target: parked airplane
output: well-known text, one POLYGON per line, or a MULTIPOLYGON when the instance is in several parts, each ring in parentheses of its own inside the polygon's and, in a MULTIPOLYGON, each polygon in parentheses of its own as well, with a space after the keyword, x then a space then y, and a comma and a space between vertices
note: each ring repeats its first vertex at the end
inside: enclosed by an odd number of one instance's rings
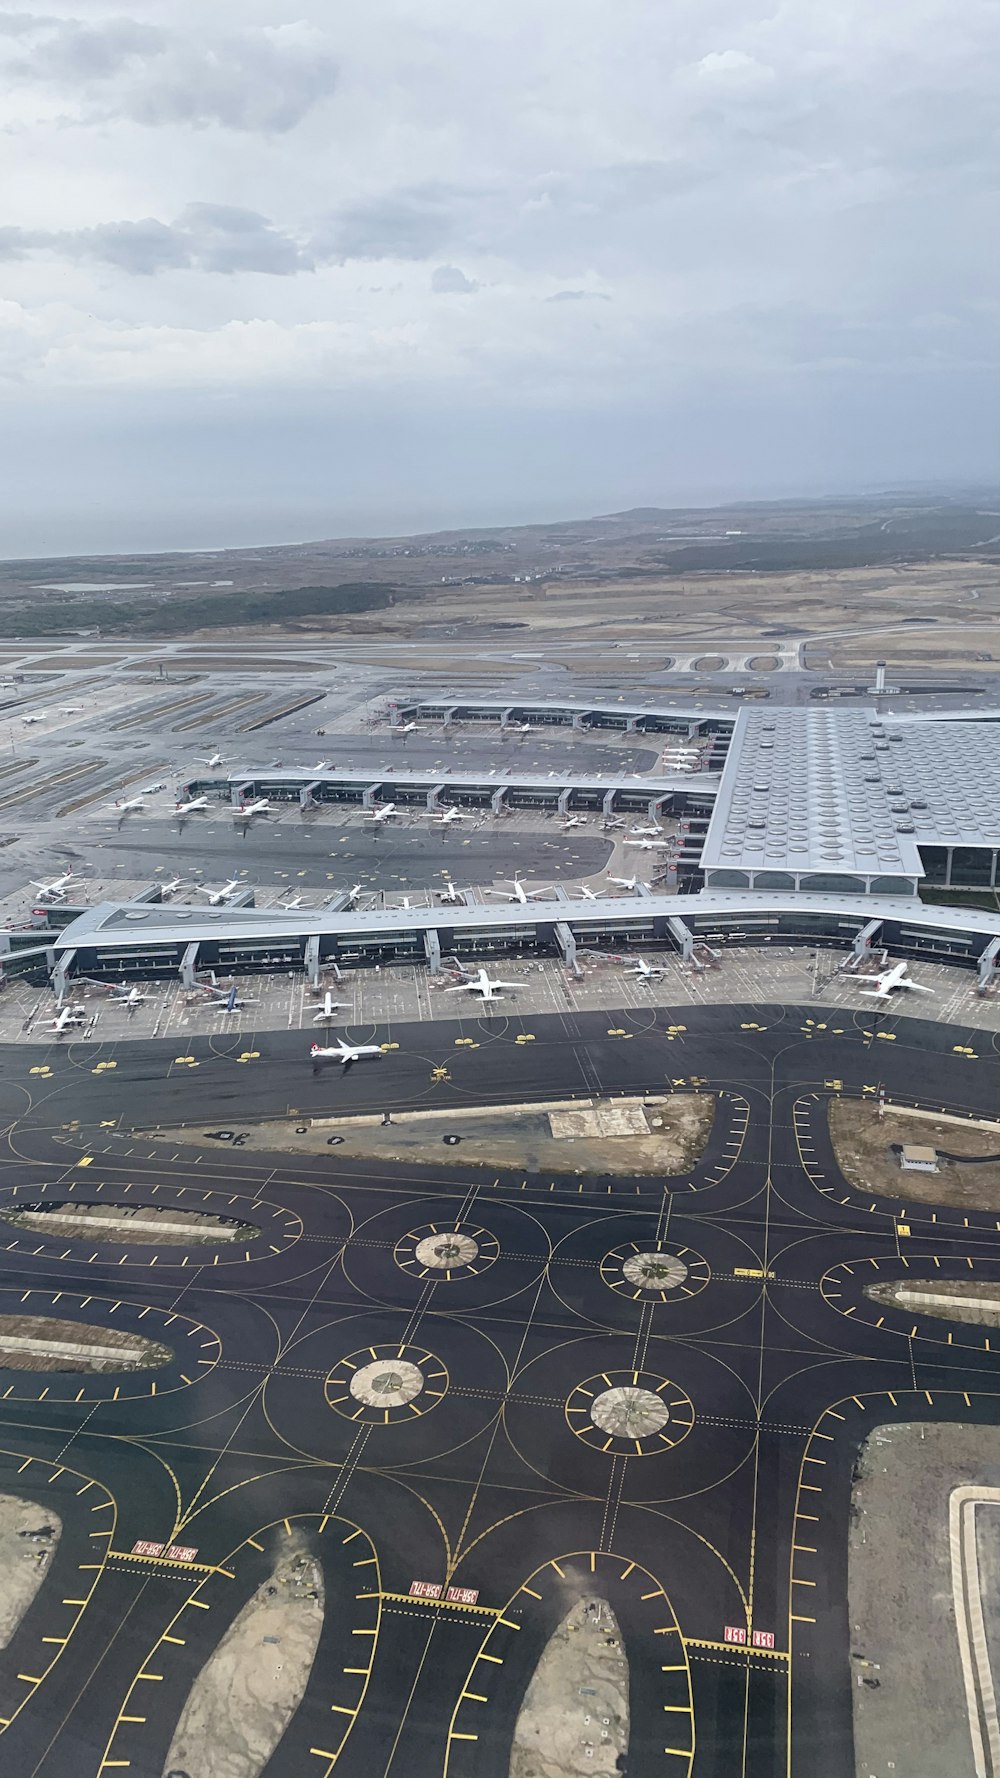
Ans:
POLYGON ((62 1008, 54 1019, 48 1022, 48 1028, 58 1035, 62 1033, 71 1027, 85 1022, 87 1017, 86 1008, 82 1006, 70 1006, 62 1008))
POLYGON ((485 968, 480 968, 476 977, 444 991, 451 993, 462 992, 471 992, 479 995, 482 1000, 489 1001, 497 997, 500 991, 516 991, 523 985, 490 978, 485 968))
POLYGON ((160 885, 161 897, 169 897, 184 885, 181 879, 176 877, 160 885))
POLYGON ((293 911, 303 906, 304 900, 303 896, 297 893, 291 894, 286 891, 279 900, 278 905, 284 910, 289 911, 293 911))
POLYGON ((362 884, 356 883, 349 889, 347 897, 347 903, 348 909, 353 908, 361 894, 364 892, 362 884))
POLYGON ((36 724, 45 720, 44 716, 39 714, 29 714, 22 717, 22 723, 26 725, 36 724))
POLYGON ((338 1010, 342 1009, 347 1003, 337 1002, 333 1000, 331 991, 328 989, 325 993, 323 1004, 313 1015, 313 1023, 320 1023, 327 1022, 334 1018, 338 1010))
POLYGON ((70 714, 79 713, 83 708, 83 706, 73 704, 60 707, 60 713, 65 714, 70 714))
POLYGON ((866 996, 886 1000, 896 988, 908 989, 933 994, 936 990, 907 978, 908 963, 903 959, 889 969, 874 976, 862 978, 875 982, 872 988, 863 988, 859 991, 866 996))
POLYGON ((240 883, 239 879, 230 879, 226 884, 216 890, 204 885, 194 885, 195 891, 206 894, 210 906, 218 906, 229 902, 235 892, 245 886, 240 883))
POLYGON ((185 801, 176 803, 174 813, 181 815, 208 810, 208 797, 200 796, 185 801))
POLYGON ((259 1004, 257 999, 239 997, 235 983, 227 989, 212 982, 211 984, 197 984, 200 990, 218 1009, 227 1013, 240 1010, 245 1006, 259 1004))
POLYGON ((465 891, 458 890, 453 882, 449 880, 445 888, 436 892, 442 902, 453 904, 465 905, 465 891))
MULTIPOLYGON (((608 881, 613 884, 634 893, 642 880, 635 876, 628 878, 622 878, 608 874, 608 881)), ((648 886, 643 883, 643 887, 648 886)))
POLYGON ((422 813, 421 818, 436 821, 440 824, 445 825, 458 821, 472 818, 473 811, 462 809, 454 805, 450 805, 441 810, 429 811, 422 813))
POLYGON ((666 973, 664 966, 650 965, 644 958, 638 957, 633 967, 625 969, 624 974, 637 976, 643 979, 651 979, 661 976, 666 973))
POLYGON ((640 838, 636 839, 626 838, 623 842, 624 846, 634 847, 644 850, 670 849, 672 842, 666 839, 655 840, 647 838, 640 838))
POLYGON ((335 1045, 322 1046, 316 1043, 312 1044, 309 1052, 313 1062, 314 1073, 318 1071, 322 1062, 332 1060, 340 1063, 346 1071, 356 1060, 368 1057, 382 1057, 384 1053, 380 1045, 352 1045, 340 1038, 335 1045))
POLYGON ((564 829, 571 829, 582 825, 586 825, 586 818, 575 814, 571 814, 566 817, 563 823, 564 829))
POLYGON ((203 758, 203 763, 210 768, 217 767, 226 762, 221 753, 217 752, 210 757, 203 758))
POLYGON ((362 811, 363 817, 369 819, 378 824, 382 824, 394 816, 396 809, 395 802, 388 802, 362 811))
POLYGON ((513 893, 497 889, 488 888, 485 893, 499 896, 511 902, 517 902, 525 906, 532 899, 546 899, 551 893, 551 889, 542 889, 530 891, 526 891, 517 872, 513 880, 513 893))
POLYGON ((120 815, 144 809, 144 798, 140 795, 132 798, 116 801, 110 808, 109 812, 114 812, 120 815))
POLYGON ((578 891, 579 896, 583 899, 591 901, 596 901, 602 898, 600 894, 594 892, 588 885, 581 885, 578 891))
POLYGON ((646 837, 655 838, 663 838, 662 830, 656 824, 644 827, 634 827, 629 830, 630 836, 638 838, 646 837))
POLYGON ((236 813, 239 817, 251 818, 257 815, 266 813, 270 807, 270 799, 265 797, 242 803, 236 813))
POLYGON ((93 978, 85 977, 86 981, 95 988, 108 994, 111 999, 130 1008, 137 1006, 145 1001, 149 997, 137 986, 130 987, 123 981, 116 984, 93 978))
POLYGON ((75 875, 72 871, 68 871, 61 876, 50 882, 42 882, 32 881, 30 885, 39 891, 39 898, 43 901, 63 900, 70 885, 76 880, 75 875))

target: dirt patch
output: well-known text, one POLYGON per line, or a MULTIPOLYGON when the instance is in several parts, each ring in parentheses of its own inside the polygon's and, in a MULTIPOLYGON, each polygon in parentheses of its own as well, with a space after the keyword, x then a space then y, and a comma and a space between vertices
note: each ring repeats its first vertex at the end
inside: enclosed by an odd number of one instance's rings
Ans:
POLYGON ((324 1592, 321 1566, 302 1534, 292 1533, 270 1575, 236 1617, 194 1683, 179 1720, 164 1768, 165 1778, 258 1778, 303 1698, 316 1655, 324 1618, 324 1592))
POLYGON ((747 664, 750 670, 761 672, 769 672, 776 671, 780 666, 780 658, 774 655, 758 655, 750 658, 747 664))
POLYGON ((1000 1209, 1000 1161, 971 1165, 943 1161, 940 1151, 977 1157, 1000 1152, 1000 1133, 966 1125, 907 1115, 905 1111, 888 1109, 880 1123, 874 1101, 836 1098, 829 1102, 829 1127, 837 1160, 847 1182, 858 1190, 913 1202, 973 1209, 1000 1209), (892 1144, 929 1145, 939 1151, 938 1172, 902 1171, 891 1149, 892 1144))
POLYGON ((942 1318, 952 1322, 962 1322, 983 1325, 1000 1325, 1000 1280, 991 1283, 909 1278, 904 1282, 866 1287, 866 1293, 871 1299, 918 1315, 942 1318))
POLYGON ((169 1348, 140 1336, 91 1324, 46 1317, 2 1315, 0 1319, 0 1368, 38 1372, 118 1372, 157 1368, 170 1361, 172 1354, 169 1348))
POLYGON ((255 1240, 260 1232, 257 1227, 206 1214, 144 1205, 87 1204, 67 1203, 63 1205, 36 1205, 5 1214, 4 1220, 14 1225, 56 1237, 85 1238, 105 1243, 127 1245, 190 1245, 255 1240))
POLYGON ((693 664, 694 670, 702 672, 715 672, 722 671, 726 665, 726 657, 719 655, 704 655, 695 660, 693 664))
POLYGON ((849 1602, 856 1773, 860 1778, 976 1778, 964 1693, 953 1598, 948 1507, 952 1488, 969 1484, 1000 1485, 1000 1429, 991 1427, 904 1424, 876 1429, 862 1447, 852 1505, 849 1547, 849 1602))
POLYGON ((6 1648, 38 1591, 49 1568, 61 1534, 61 1520, 48 1506, 44 1511, 32 1502, 13 1495, 0 1494, 0 1649, 6 1648))
MULTIPOLYGON (((581 1125, 581 1135, 552 1134, 551 1116, 578 1117, 576 1111, 555 1114, 524 1108, 483 1109, 481 1115, 443 1111, 435 1116, 398 1114, 389 1125, 334 1118, 309 1124, 303 1119, 266 1120, 239 1130, 242 1149, 320 1153, 333 1146, 342 1158, 367 1158, 421 1164, 474 1166, 556 1173, 672 1176, 690 1172, 706 1146, 714 1118, 715 1100, 711 1094, 676 1094, 660 1100, 594 1102, 583 1110, 622 1115, 623 1107, 635 1103, 645 1110, 647 1134, 598 1134, 581 1125)), ((150 1139, 215 1148, 221 1147, 207 1132, 185 1129, 143 1131, 150 1139)))
POLYGON ((608 1601, 595 1595, 578 1600, 548 1641, 529 1685, 517 1720, 508 1778, 578 1778, 585 1773, 608 1778, 622 1769, 629 1741, 629 1676, 624 1644, 617 1620, 608 1601))

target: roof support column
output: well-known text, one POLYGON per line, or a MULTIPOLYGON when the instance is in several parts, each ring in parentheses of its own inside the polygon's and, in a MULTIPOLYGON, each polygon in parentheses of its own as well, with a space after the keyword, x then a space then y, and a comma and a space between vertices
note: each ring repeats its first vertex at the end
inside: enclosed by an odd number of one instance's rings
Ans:
POLYGON ((441 796, 445 788, 444 784, 436 784, 429 789, 426 796, 426 806, 429 811, 437 811, 442 807, 441 796))
POLYGON ((852 955, 854 961, 860 961, 871 947, 874 940, 880 932, 882 927, 882 920, 872 919, 865 924, 856 935, 853 942, 852 955))
POLYGON ((491 797, 491 807, 492 811, 495 815, 499 815, 504 811, 506 804, 507 786, 500 786, 493 793, 491 797))
POLYGON ((602 812, 605 819, 614 813, 616 789, 612 788, 606 792, 602 804, 602 812))
POLYGON ((304 948, 303 965, 311 988, 316 991, 320 990, 321 982, 320 957, 320 939, 318 935, 312 935, 306 939, 304 948))
POLYGON ((425 952, 431 976, 439 975, 441 971, 441 954, 439 934, 435 928, 426 928, 423 937, 425 952))
POLYGON ((574 730, 581 731, 586 729, 588 725, 584 712, 575 712, 572 717, 571 725, 574 730))
POLYGON ((668 916, 667 925, 670 932, 678 946, 683 961, 688 962, 692 959, 694 942, 691 930, 680 917, 668 916))
POLYGON ((569 810, 569 803, 572 792, 571 787, 565 787, 559 794, 557 802, 557 812, 562 815, 566 815, 569 810))
POLYGON ((554 929, 557 946, 564 961, 568 967, 574 971, 578 969, 576 937, 567 923, 563 921, 557 921, 554 929))
POLYGON ((67 991, 68 979, 76 959, 76 950, 71 948, 58 953, 51 975, 51 983, 57 1000, 62 1001, 67 991))
POLYGON ((315 806, 316 802, 315 792, 319 787, 319 781, 315 780, 300 790, 299 795, 300 807, 304 810, 315 806))
POLYGON ((984 992, 989 986, 997 972, 997 957, 1000 952, 1000 937, 995 937, 989 943, 981 954, 978 960, 978 992, 984 992))
POLYGON ((195 941, 186 946, 181 962, 179 970, 182 986, 186 989, 193 989, 196 985, 196 971, 199 948, 199 942, 195 941))
POLYGON ((362 794, 362 807, 366 809, 370 809, 374 807, 377 798, 382 788, 381 781, 376 781, 365 789, 362 794))
POLYGON ((246 798, 252 795, 254 790, 253 780, 230 783, 230 795, 232 806, 237 809, 246 798))

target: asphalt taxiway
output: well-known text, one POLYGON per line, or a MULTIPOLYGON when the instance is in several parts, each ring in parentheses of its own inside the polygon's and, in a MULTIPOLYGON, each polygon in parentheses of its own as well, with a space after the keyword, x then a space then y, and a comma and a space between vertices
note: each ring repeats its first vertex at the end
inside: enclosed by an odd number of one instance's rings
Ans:
POLYGON ((163 1370, 113 1375, 7 1373, 0 1378, 0 1486, 58 1511, 65 1529, 50 1575, 0 1660, 0 1767, 23 1778, 84 1778, 117 1770, 158 1778, 191 1681, 290 1533, 303 1531, 323 1562, 328 1610, 305 1699, 267 1768, 268 1778, 505 1778, 517 1709, 546 1639, 576 1598, 596 1591, 611 1600, 628 1647, 632 1725, 627 1771, 679 1778, 844 1778, 853 1771, 846 1553, 852 1467, 861 1441, 878 1423, 906 1419, 1000 1420, 1000 1364, 980 1330, 874 1304, 864 1285, 907 1277, 1000 1279, 998 1219, 859 1196, 842 1181, 830 1149, 824 1106, 831 1093, 875 1094, 972 1112, 995 1109, 1000 1053, 986 1034, 884 1014, 837 1012, 819 1025, 800 1008, 755 1005, 473 1019, 384 1030, 385 1059, 312 1073, 301 1034, 246 1031, 188 1042, 6 1048, 0 1054, 0 1211, 30 1203, 145 1203, 235 1216, 258 1231, 244 1247, 112 1246, 9 1227, 0 1238, 0 1306, 136 1328, 172 1347, 163 1370), (317 1160, 178 1147, 135 1135, 136 1124, 240 1128, 241 1117, 516 1101, 667 1088, 714 1091, 718 1109, 707 1149, 690 1175, 671 1180, 495 1173, 491 1169, 317 1160))

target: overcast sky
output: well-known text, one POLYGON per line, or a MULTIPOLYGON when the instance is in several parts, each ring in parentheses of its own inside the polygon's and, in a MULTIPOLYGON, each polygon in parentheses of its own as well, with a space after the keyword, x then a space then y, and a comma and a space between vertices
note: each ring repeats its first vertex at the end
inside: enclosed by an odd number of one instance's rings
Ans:
POLYGON ((126 0, 0 13, 0 375, 3 391, 0 554, 212 546, 565 516, 632 505, 990 478, 998 469, 999 0, 435 0, 126 0))

